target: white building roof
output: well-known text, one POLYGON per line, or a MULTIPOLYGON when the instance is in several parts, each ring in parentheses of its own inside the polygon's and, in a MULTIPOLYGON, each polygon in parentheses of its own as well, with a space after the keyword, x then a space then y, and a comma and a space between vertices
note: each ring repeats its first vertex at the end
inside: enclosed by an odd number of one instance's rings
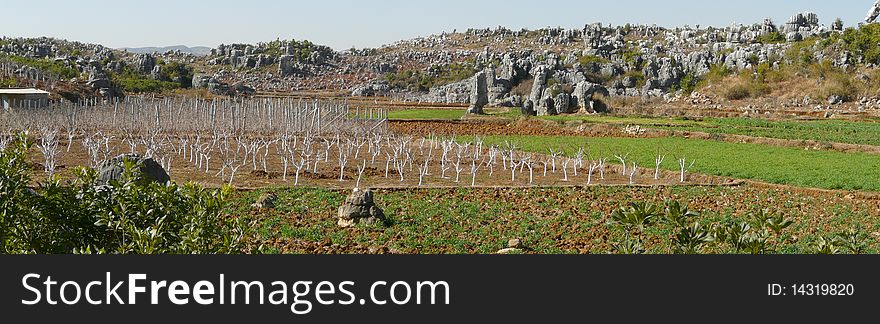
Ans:
POLYGON ((49 92, 41 90, 30 88, 26 89, 0 89, 0 94, 14 94, 18 95, 37 94, 49 94, 49 92))

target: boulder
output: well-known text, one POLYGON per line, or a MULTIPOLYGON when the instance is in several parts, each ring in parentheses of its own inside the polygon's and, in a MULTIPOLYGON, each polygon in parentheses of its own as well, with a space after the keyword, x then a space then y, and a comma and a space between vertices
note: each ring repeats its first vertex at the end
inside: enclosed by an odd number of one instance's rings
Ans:
POLYGON ((555 86, 549 88, 545 88, 543 93, 539 100, 535 104, 534 108, 536 112, 537 116, 557 115, 557 111, 554 105, 554 98, 553 94, 559 92, 558 85, 553 85, 555 86))
POLYGON ((545 90, 548 76, 550 72, 546 66, 538 66, 535 70, 531 92, 523 107, 524 114, 534 115, 537 114, 540 99, 541 100, 545 90))
POLYGON ((377 80, 370 83, 360 85, 352 89, 351 96, 358 97, 367 97, 386 94, 390 89, 389 85, 384 81, 377 80))
POLYGON ((145 74, 151 73, 156 65, 155 59, 152 55, 148 54, 139 54, 135 59, 133 63, 135 70, 140 73, 145 74))
POLYGON ((570 94, 563 92, 558 93, 554 99, 554 103, 553 105, 556 112, 560 114, 565 113, 570 113, 575 112, 571 109, 572 107, 571 102, 571 98, 570 94))
POLYGON ((170 181, 170 177, 161 165, 151 158, 146 158, 136 154, 123 154, 106 161, 99 167, 98 177, 97 181, 99 185, 106 185, 110 180, 127 181, 123 177, 125 167, 124 160, 134 161, 140 171, 136 173, 136 177, 150 181, 164 184, 170 181))
POLYGON ((479 71, 476 75, 474 75, 471 81, 470 94, 470 105, 467 111, 470 114, 483 114, 483 108, 488 102, 488 91, 486 71, 479 71))
POLYGON ((522 241, 518 238, 515 238, 508 240, 507 248, 523 248, 523 246, 522 241))
POLYGON ((595 113, 593 96, 596 92, 606 96, 609 96, 608 90, 598 84, 592 83, 588 81, 583 81, 575 85, 571 100, 575 102, 575 107, 572 108, 573 111, 578 111, 588 113, 595 113))
POLYGON ((291 55, 282 55, 279 60, 279 73, 283 76, 288 76, 292 75, 301 74, 301 69, 295 56, 291 55))
POLYGON ((260 209, 270 209, 275 207, 275 203, 277 200, 277 196, 273 193, 268 193, 268 192, 260 195, 254 204, 252 204, 252 207, 260 209))
POLYGON ((337 224, 341 227, 349 227, 358 224, 379 224, 384 223, 385 218, 383 210, 374 204, 372 191, 368 189, 362 190, 355 188, 338 210, 338 220, 337 224))

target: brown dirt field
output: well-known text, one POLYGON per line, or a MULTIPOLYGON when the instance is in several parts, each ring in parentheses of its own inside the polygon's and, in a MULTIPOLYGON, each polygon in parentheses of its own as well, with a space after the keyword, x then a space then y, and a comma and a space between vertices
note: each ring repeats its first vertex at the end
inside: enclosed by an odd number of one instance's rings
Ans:
MULTIPOLYGON (((420 187, 418 166, 424 161, 418 154, 417 142, 413 142, 416 163, 403 167, 404 181, 391 164, 386 175, 384 152, 377 156, 375 162, 365 148, 356 161, 353 157, 346 163, 341 182, 337 151, 331 149, 328 162, 319 162, 316 172, 304 168, 300 176, 298 186, 317 186, 327 188, 353 188, 356 182, 358 165, 366 160, 366 166, 361 181, 361 187, 386 188, 420 187)), ((523 165, 511 180, 511 172, 502 167, 500 157, 490 176, 488 166, 479 167, 474 184, 479 187, 518 187, 586 185, 588 180, 586 166, 579 168, 576 177, 570 165, 568 169, 568 181, 563 180, 562 162, 558 160, 556 173, 549 164, 546 177, 541 162, 532 164, 532 183, 529 182, 529 169, 523 165)), ((263 170, 261 161, 257 158, 257 169, 253 168, 253 161, 249 158, 247 164, 238 169, 232 183, 237 188, 256 188, 294 185, 295 169, 290 164, 286 180, 283 175, 283 163, 272 145, 267 162, 267 170, 263 170)), ((176 183, 193 182, 213 188, 229 182, 229 170, 224 178, 216 175, 222 166, 222 158, 217 151, 208 163, 211 169, 207 173, 195 163, 173 153, 171 168, 168 173, 176 183)), ((442 152, 437 148, 428 169, 429 174, 423 177, 422 187, 471 187, 470 160, 462 160, 458 183, 455 180, 455 168, 450 164, 444 175, 438 158, 442 152)), ((72 178, 74 166, 89 166, 89 157, 79 138, 75 138, 70 152, 66 152, 66 136, 60 144, 56 171, 61 178, 72 178)), ((635 185, 678 185, 679 175, 675 172, 661 170, 661 179, 653 180, 653 169, 641 168, 634 180, 635 185)), ((628 185, 629 179, 620 172, 619 166, 609 162, 605 174, 605 179, 601 179, 597 170, 590 181, 594 185, 628 185)), ((733 179, 703 175, 689 174, 688 184, 711 185, 733 185, 733 179)), ((42 179, 43 158, 37 147, 32 147, 29 156, 35 171, 35 180, 42 179)), ((128 152, 128 147, 120 142, 111 143, 111 148, 116 147, 112 156, 128 152)), ((529 154, 536 161, 547 158, 540 154, 529 154)))

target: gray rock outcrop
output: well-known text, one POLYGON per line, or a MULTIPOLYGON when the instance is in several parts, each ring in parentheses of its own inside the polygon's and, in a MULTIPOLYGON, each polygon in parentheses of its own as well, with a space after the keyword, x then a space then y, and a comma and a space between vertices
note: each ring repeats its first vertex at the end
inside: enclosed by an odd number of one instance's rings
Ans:
POLYGON ((875 22, 875 21, 880 14, 880 0, 877 0, 869 10, 864 22, 867 23, 871 23, 875 22))
POLYGON ((385 218, 383 210, 375 205, 373 198, 373 193, 370 189, 362 190, 355 188, 349 196, 345 200, 338 210, 338 220, 337 224, 341 227, 348 227, 360 224, 380 224, 384 222, 385 218))
POLYGON ((98 177, 97 181, 99 185, 107 185, 111 180, 126 181, 124 177, 125 165, 124 160, 133 161, 137 167, 138 172, 134 175, 139 178, 163 184, 170 181, 170 177, 161 165, 151 158, 146 158, 136 154, 123 154, 104 162, 99 168, 98 177))
MULTIPOLYGON (((479 72, 471 79, 470 96, 470 105, 467 111, 470 114, 483 114, 483 108, 488 102, 488 97, 487 74, 485 70, 479 72)), ((493 77, 494 80, 494 73, 492 73, 493 77)))

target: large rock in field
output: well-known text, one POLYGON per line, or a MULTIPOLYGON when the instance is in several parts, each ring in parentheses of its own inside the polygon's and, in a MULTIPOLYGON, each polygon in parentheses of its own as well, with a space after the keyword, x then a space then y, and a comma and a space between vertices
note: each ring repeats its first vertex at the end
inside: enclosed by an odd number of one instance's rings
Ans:
POLYGON ((298 61, 296 57, 292 55, 282 55, 279 60, 279 67, 278 71, 281 76, 285 76, 298 75, 302 74, 302 65, 298 61))
POLYGON ((486 71, 481 71, 472 77, 470 92, 470 105, 467 111, 470 114, 483 114, 483 108, 488 102, 488 91, 486 71))
POLYGON ((579 111, 585 113, 596 113, 595 106, 593 99, 593 94, 598 93, 607 96, 609 95, 608 90, 602 86, 588 81, 583 81, 576 84, 572 95, 572 99, 575 103, 575 107, 572 107, 572 111, 579 111))
POLYGON ((138 168, 137 177, 148 180, 164 184, 170 181, 170 177, 161 165, 151 158, 145 158, 135 154, 123 154, 106 161, 100 166, 97 181, 99 185, 106 185, 110 180, 126 181, 123 177, 125 167, 124 160, 134 161, 138 168))
POLYGON ((357 224, 378 224, 384 222, 385 218, 383 210, 375 205, 373 199, 373 194, 371 190, 362 190, 355 188, 338 210, 338 226, 345 227, 353 226, 357 224))

